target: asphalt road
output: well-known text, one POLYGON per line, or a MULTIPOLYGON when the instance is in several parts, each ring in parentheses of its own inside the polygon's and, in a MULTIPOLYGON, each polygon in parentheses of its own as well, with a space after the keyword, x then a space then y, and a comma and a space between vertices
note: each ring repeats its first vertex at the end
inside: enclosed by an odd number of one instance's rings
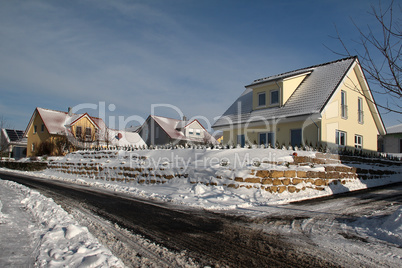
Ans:
POLYGON ((286 240, 277 235, 269 235, 261 231, 246 227, 247 223, 240 218, 218 214, 202 210, 182 209, 166 204, 159 203, 93 189, 89 187, 6 172, 0 172, 0 178, 7 180, 11 180, 37 190, 46 196, 51 198, 57 203, 67 210, 78 209, 84 209, 136 234, 140 234, 152 241, 174 251, 180 252, 185 250, 190 257, 202 266, 208 265, 212 266, 249 267, 305 267, 309 266, 320 267, 331 267, 336 265, 321 258, 316 258, 309 255, 294 254, 291 246, 287 244, 286 240))
MULTIPOLYGON (((272 225, 287 224, 294 226, 296 222, 311 217, 316 217, 314 213, 307 214, 302 211, 303 206, 313 206, 318 200, 289 205, 286 209, 291 210, 301 210, 300 215, 290 212, 288 218, 281 214, 258 218, 210 212, 202 210, 178 207, 171 204, 162 203, 136 198, 122 194, 118 194, 85 186, 13 173, 0 171, 0 178, 14 181, 37 190, 46 196, 51 198, 68 211, 78 210, 89 217, 94 216, 104 219, 130 231, 134 234, 139 234, 153 242, 163 246, 174 252, 180 252, 185 251, 188 256, 201 266, 224 267, 339 267, 336 254, 332 255, 322 251, 309 241, 307 237, 303 237, 303 247, 294 242, 299 237, 288 237, 280 233, 264 231, 260 228, 255 228, 256 224, 272 225)), ((126 254, 114 252, 126 265, 131 266, 129 252, 131 246, 137 246, 130 242, 128 236, 122 236, 116 240, 126 240, 126 254)), ((169 267, 169 260, 160 260, 160 266, 169 267)), ((331 197, 328 201, 336 206, 336 202, 331 197)), ((118 232, 109 226, 109 232, 118 232)), ((398 197, 397 203, 401 201, 400 191, 398 197)), ((153 258, 150 251, 147 258, 153 258)), ((318 219, 328 217, 324 215, 317 218, 318 219)), ((138 252, 138 247, 132 252, 138 252)), ((156 262, 158 257, 154 256, 156 262)))

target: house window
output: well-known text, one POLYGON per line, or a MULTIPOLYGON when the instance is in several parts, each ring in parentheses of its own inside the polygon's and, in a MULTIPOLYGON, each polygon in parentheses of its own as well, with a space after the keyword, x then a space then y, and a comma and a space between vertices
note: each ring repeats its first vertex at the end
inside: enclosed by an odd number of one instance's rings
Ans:
POLYGON ((91 128, 89 127, 87 127, 85 133, 86 138, 87 140, 91 140, 92 138, 91 132, 91 128))
POLYGON ((270 93, 271 99, 271 103, 270 101, 271 106, 273 104, 279 104, 279 90, 272 90, 270 93))
POLYGON ((364 123, 363 112, 363 102, 362 98, 358 98, 358 121, 361 125, 362 124, 364 123))
POLYGON ((340 146, 346 146, 346 132, 338 130, 336 130, 336 139, 335 143, 340 146))
POLYGON ((31 145, 31 152, 34 152, 35 150, 35 145, 33 142, 31 145))
POLYGON ((345 91, 341 91, 341 117, 345 119, 349 118, 348 117, 347 112, 347 104, 346 93, 345 91))
POLYGON ((33 132, 34 134, 37 133, 37 125, 34 125, 34 131, 33 132))
POLYGON ((44 132, 45 128, 45 125, 43 123, 41 126, 41 132, 44 132))
POLYGON ((259 144, 262 145, 267 145, 271 144, 273 146, 275 142, 274 138, 274 134, 273 132, 269 132, 267 133, 259 133, 259 144))
POLYGON ((81 138, 82 132, 82 127, 81 126, 77 126, 76 128, 75 135, 77 138, 81 138))
POLYGON ((201 135, 201 130, 197 129, 196 131, 196 135, 199 136, 201 135))
POLYGON ((258 96, 258 105, 259 107, 264 106, 266 106, 266 94, 264 93, 259 93, 258 96))
POLYGON ((193 135, 194 131, 192 128, 189 128, 189 134, 192 135, 193 135))
POLYGON ((362 143, 363 137, 360 135, 355 135, 355 148, 360 149, 362 149, 362 143))

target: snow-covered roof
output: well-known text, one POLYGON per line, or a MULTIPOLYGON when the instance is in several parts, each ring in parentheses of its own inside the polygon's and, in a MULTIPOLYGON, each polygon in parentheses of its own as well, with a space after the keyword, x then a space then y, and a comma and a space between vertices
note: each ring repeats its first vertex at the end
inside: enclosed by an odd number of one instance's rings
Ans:
POLYGON ((125 131, 132 132, 138 132, 138 131, 141 127, 141 125, 137 126, 131 126, 125 129, 125 131))
POLYGON ((139 147, 146 146, 146 144, 138 133, 120 130, 108 129, 108 135, 110 143, 110 145, 115 146, 134 146, 139 147))
POLYGON ((151 117, 167 134, 170 138, 180 140, 187 140, 186 136, 185 135, 182 131, 177 130, 176 128, 178 124, 181 120, 152 115, 151 116, 151 117))
POLYGON ((215 144, 217 143, 216 139, 209 134, 202 125, 197 119, 190 121, 186 121, 170 118, 159 116, 151 115, 150 117, 163 129, 170 138, 177 140, 181 140, 197 142, 203 142, 206 137, 210 142, 215 144), (187 137, 183 131, 186 127, 192 124, 194 122, 200 125, 204 132, 204 137, 202 138, 191 137, 187 137))
POLYGON ((33 115, 29 123, 25 132, 25 135, 27 135, 28 131, 33 123, 34 118, 38 115, 40 116, 46 128, 50 134, 55 135, 66 135, 68 130, 67 128, 76 122, 82 117, 87 116, 98 128, 103 129, 107 128, 104 122, 101 118, 92 117, 86 113, 84 114, 72 114, 71 116, 66 112, 59 111, 53 110, 37 107, 35 110, 33 115))
POLYGON ((386 128, 387 132, 387 134, 389 134, 402 133, 402 124, 397 124, 399 125, 396 125, 389 127, 386 128))
POLYGON ((277 75, 255 80, 250 85, 246 86, 245 90, 240 96, 213 125, 214 128, 221 127, 231 124, 237 124, 247 122, 259 121, 263 118, 268 119, 309 115, 321 112, 338 86, 346 75, 358 57, 349 57, 335 61, 309 67, 277 75), (276 81, 280 81, 287 78, 304 74, 308 74, 304 80, 294 92, 284 105, 279 107, 253 110, 253 91, 252 87, 259 84, 276 81))

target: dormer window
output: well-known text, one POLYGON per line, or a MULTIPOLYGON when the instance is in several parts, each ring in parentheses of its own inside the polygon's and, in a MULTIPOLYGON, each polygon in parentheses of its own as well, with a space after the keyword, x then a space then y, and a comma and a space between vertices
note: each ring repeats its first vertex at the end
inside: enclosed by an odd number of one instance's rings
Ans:
POLYGON ((266 95, 264 91, 263 93, 259 93, 258 96, 258 107, 261 107, 266 106, 266 95))
POLYGON ((270 93, 271 98, 269 99, 271 100, 270 104, 272 105, 279 104, 279 90, 272 90, 270 93))

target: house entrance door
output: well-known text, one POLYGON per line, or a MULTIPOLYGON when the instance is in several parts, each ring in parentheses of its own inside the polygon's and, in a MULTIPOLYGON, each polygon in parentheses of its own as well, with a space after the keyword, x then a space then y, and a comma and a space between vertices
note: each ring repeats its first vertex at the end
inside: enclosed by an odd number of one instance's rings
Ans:
POLYGON ((237 144, 241 146, 243 148, 245 145, 245 136, 243 133, 242 135, 238 135, 237 138, 237 144))
POLYGON ((291 132, 291 145, 292 147, 299 146, 302 144, 302 130, 300 129, 292 129, 291 132))

